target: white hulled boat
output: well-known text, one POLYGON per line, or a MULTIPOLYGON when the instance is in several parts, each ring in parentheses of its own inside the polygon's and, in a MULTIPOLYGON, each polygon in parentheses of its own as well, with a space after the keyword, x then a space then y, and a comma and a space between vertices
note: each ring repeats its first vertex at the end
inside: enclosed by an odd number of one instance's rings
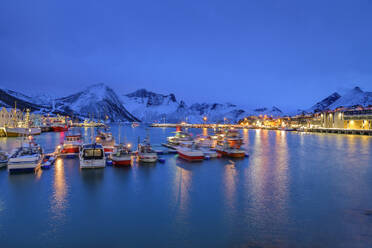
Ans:
POLYGON ((100 144, 86 144, 84 145, 83 145, 79 155, 80 161, 80 168, 104 168, 106 165, 106 159, 104 149, 102 145, 100 144))
POLYGON ((3 127, 4 131, 7 137, 19 137, 27 135, 38 135, 41 133, 41 129, 40 128, 36 128, 18 127, 3 127))
POLYGON ((164 146, 175 149, 181 144, 179 143, 185 142, 189 142, 194 141, 190 133, 184 132, 180 130, 179 130, 177 131, 176 131, 174 136, 167 137, 167 142, 164 146))
POLYGON ((216 142, 209 136, 197 136, 194 140, 195 144, 200 147, 205 148, 210 148, 214 147, 216 142))
POLYGON ((2 128, 4 132, 7 137, 19 137, 31 135, 39 135, 41 132, 41 128, 35 127, 31 127, 30 114, 30 110, 28 109, 27 108, 26 113, 25 120, 21 122, 17 122, 16 117, 17 110, 15 106, 13 114, 14 118, 11 124, 2 128))
POLYGON ((157 161, 158 157, 156 151, 153 150, 150 144, 149 139, 148 137, 147 137, 142 144, 138 144, 137 155, 139 161, 141 162, 152 163, 157 161))
POLYGON ((35 171, 39 169, 43 159, 43 153, 41 148, 38 144, 34 143, 32 139, 30 137, 30 142, 27 144, 25 144, 20 147, 9 157, 8 164, 8 170, 10 173, 15 172, 31 172, 35 171))

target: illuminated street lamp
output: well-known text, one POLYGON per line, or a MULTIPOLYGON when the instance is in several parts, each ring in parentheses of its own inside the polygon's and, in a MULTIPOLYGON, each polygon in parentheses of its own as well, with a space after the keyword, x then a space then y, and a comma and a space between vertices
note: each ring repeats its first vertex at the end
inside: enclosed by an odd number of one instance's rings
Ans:
POLYGON ((207 121, 207 117, 205 115, 203 118, 204 123, 205 125, 207 121))

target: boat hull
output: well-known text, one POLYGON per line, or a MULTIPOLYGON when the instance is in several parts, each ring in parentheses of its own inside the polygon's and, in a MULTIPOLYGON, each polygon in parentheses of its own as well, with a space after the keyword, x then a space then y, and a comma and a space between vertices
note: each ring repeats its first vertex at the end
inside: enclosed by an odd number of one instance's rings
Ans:
POLYGON ((80 151, 80 147, 71 147, 65 148, 65 147, 61 150, 60 154, 63 155, 78 155, 80 151))
POLYGON ((196 162, 204 160, 204 156, 203 153, 198 154, 200 153, 190 152, 178 151, 178 153, 179 157, 185 160, 192 162, 196 162))
POLYGON ((62 126, 52 126, 51 129, 53 132, 63 132, 68 131, 68 127, 62 126))
POLYGON ((141 159, 138 161, 145 163, 153 163, 157 162, 157 159, 141 159))
POLYGON ((157 154, 155 153, 151 154, 145 154, 147 155, 142 154, 138 154, 138 159, 140 162, 149 163, 153 163, 157 162, 158 158, 157 154))
POLYGON ((121 158, 122 157, 115 157, 115 156, 111 158, 112 162, 113 165, 116 166, 130 166, 131 164, 131 160, 132 162, 130 155, 129 157, 125 157, 121 158))
POLYGON ((43 159, 40 159, 34 162, 20 162, 18 163, 8 162, 8 171, 9 173, 24 172, 32 172, 36 171, 40 168, 42 160, 43 159))
POLYGON ((114 147, 105 147, 104 145, 104 151, 106 155, 108 154, 112 154, 114 151, 114 147))
POLYGON ((245 156, 245 152, 241 151, 243 152, 231 152, 223 150, 217 150, 217 153, 222 154, 220 155, 234 158, 244 158, 245 156))
POLYGON ((28 135, 40 135, 41 131, 41 129, 39 128, 5 128, 5 133, 7 137, 18 137, 28 135))
POLYGON ((106 164, 106 160, 105 159, 93 160, 86 160, 80 159, 80 168, 83 169, 88 169, 101 168, 105 168, 106 164))

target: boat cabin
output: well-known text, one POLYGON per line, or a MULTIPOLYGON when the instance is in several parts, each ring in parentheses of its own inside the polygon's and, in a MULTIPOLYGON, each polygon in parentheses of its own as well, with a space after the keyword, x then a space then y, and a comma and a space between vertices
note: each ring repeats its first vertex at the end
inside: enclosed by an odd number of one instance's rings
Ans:
POLYGON ((85 160, 95 160, 104 159, 104 151, 102 145, 96 144, 92 144, 88 145, 84 145, 82 149, 82 158, 85 160))

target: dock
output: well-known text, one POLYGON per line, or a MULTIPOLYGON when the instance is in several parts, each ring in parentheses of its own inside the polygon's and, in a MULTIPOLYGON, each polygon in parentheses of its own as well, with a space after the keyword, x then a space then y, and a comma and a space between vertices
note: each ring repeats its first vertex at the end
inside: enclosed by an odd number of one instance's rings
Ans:
POLYGON ((150 125, 150 127, 154 127, 173 128, 179 127, 186 128, 222 128, 234 128, 241 129, 246 128, 248 127, 237 124, 198 124, 182 123, 178 124, 170 123, 154 123, 150 125))
MULTIPOLYGON (((261 127, 245 126, 237 124, 195 124, 183 123, 179 124, 167 123, 156 123, 151 125, 151 127, 158 127, 175 128, 179 126, 183 128, 216 128, 214 129, 220 128, 224 128, 247 129, 253 129, 274 130, 282 130, 274 127, 261 127)), ((372 129, 358 129, 336 128, 329 128, 317 127, 315 128, 304 128, 298 129, 295 131, 301 132, 327 133, 339 134, 360 135, 372 136, 372 129)), ((294 131, 294 130, 287 130, 290 131, 294 131)))
POLYGON ((342 134, 363 135, 372 136, 372 130, 370 129, 352 129, 334 128, 324 128, 318 127, 320 128, 306 128, 302 131, 309 132, 327 133, 342 134))

